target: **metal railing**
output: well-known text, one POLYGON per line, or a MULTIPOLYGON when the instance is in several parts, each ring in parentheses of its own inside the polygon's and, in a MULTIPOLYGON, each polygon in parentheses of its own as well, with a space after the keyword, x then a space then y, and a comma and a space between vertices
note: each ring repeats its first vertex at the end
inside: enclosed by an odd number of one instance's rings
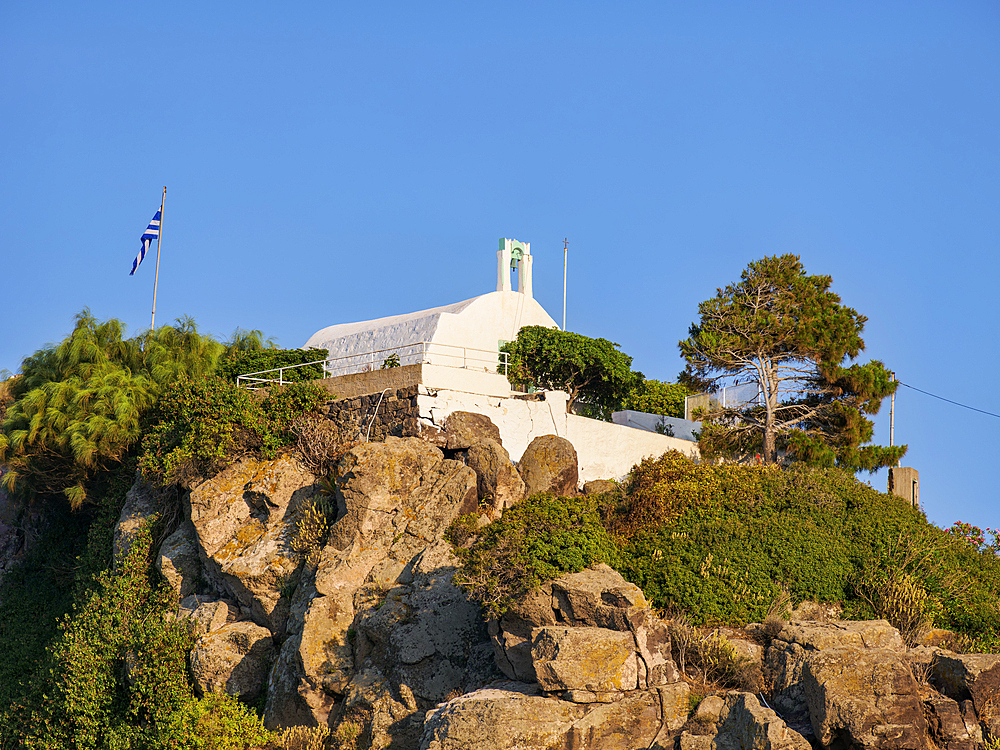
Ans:
POLYGON ((700 408, 707 411, 720 408, 728 408, 741 409, 753 403, 762 403, 762 398, 757 383, 747 383, 731 386, 726 386, 717 391, 710 393, 700 393, 685 397, 685 420, 694 420, 694 412, 700 408))
POLYGON ((285 371, 317 364, 322 364, 325 378, 329 378, 413 364, 427 364, 490 373, 507 375, 509 362, 507 353, 494 350, 486 350, 434 342, 418 342, 413 344, 376 350, 245 374, 237 377, 238 386, 254 388, 272 384, 285 384, 285 371))

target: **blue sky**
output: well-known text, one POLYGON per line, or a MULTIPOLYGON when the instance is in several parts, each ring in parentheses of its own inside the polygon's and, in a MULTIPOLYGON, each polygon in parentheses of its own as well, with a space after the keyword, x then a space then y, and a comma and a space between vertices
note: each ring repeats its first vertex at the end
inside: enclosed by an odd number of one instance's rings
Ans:
MULTIPOLYGON (((748 262, 770 254, 798 253, 809 273, 830 274, 843 301, 868 317, 865 358, 882 359, 906 384, 998 414, 1000 179, 1000 6, 993 2, 275 3, 40 2, 0 4, 0 256, 3 266, 0 367, 16 372, 23 357, 65 336, 84 306, 100 318, 120 317, 134 334, 149 325, 155 257, 128 276, 143 231, 168 186, 157 308, 159 324, 190 314, 204 331, 226 339, 238 327, 258 330, 292 348, 326 325, 421 310, 494 290, 497 238, 512 237, 532 243, 536 297, 560 320, 563 237, 570 238, 568 329, 617 341, 647 376, 671 381, 683 367, 676 348, 704 299, 737 278, 748 262)), ((897 397, 896 438, 911 445, 904 463, 920 470, 922 502, 931 522, 1000 526, 1000 499, 995 478, 1000 421, 903 388, 897 397)), ((877 420, 877 442, 888 441, 888 402, 877 420)), ((869 480, 884 490, 884 471, 869 480)))

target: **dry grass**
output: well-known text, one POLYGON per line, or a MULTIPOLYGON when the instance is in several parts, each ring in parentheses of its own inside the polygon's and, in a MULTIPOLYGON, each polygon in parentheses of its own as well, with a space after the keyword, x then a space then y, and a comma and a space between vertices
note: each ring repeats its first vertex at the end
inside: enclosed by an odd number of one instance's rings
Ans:
POLYGON ((315 727, 298 726, 289 728, 277 733, 269 746, 273 750, 324 750, 329 731, 326 727, 315 727))
POLYGON ((704 686, 707 693, 717 688, 736 689, 759 693, 763 680, 760 665, 738 653, 732 644, 718 629, 706 632, 692 626, 685 615, 678 613, 670 621, 668 625, 675 657, 679 668, 685 675, 704 686))
POLYGON ((307 415, 296 420, 290 427, 297 440, 296 447, 300 459, 307 468, 319 477, 328 474, 343 452, 340 446, 336 425, 326 417, 315 415, 307 415))

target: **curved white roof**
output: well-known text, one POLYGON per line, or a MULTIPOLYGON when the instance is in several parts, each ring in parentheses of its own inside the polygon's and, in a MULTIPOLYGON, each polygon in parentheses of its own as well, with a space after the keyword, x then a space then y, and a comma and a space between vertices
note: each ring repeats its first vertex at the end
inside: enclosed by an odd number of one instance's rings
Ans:
POLYGON ((331 358, 389 349, 424 342, 495 351, 500 341, 514 340, 520 327, 527 325, 559 326, 531 296, 513 291, 497 291, 449 305, 422 311, 361 322, 339 324, 326 327, 313 334, 303 347, 327 349, 331 358))

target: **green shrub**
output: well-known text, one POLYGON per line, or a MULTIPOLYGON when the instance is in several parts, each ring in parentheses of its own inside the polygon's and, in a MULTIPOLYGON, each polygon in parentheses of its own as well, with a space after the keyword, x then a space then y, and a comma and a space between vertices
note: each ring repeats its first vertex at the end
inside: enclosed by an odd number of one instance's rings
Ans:
POLYGON ((669 383, 653 379, 642 379, 635 382, 624 401, 623 408, 647 413, 685 419, 684 407, 685 403, 685 398, 693 393, 688 387, 679 383, 669 383))
POLYGON ((190 750, 244 750, 266 744, 273 735, 265 729, 261 720, 252 710, 231 696, 221 693, 207 695, 201 700, 190 698, 172 715, 157 739, 160 747, 190 750))
POLYGON ((1000 557, 979 552, 964 540, 928 524, 919 511, 837 469, 700 464, 673 452, 635 467, 623 493, 572 499, 539 496, 507 510, 500 519, 477 531, 474 516, 455 522, 448 535, 464 565, 456 578, 492 617, 503 613, 511 603, 545 581, 600 561, 608 562, 642 589, 654 607, 689 612, 693 625, 763 622, 781 601, 781 610, 807 600, 842 604, 846 617, 889 617, 910 639, 925 622, 957 630, 982 648, 996 650, 1000 643, 1000 557))
POLYGON ((82 556, 73 607, 58 623, 58 632, 45 647, 38 662, 16 689, 6 686, 11 704, 0 713, 0 745, 46 750, 83 749, 104 750, 153 750, 240 749, 263 743, 269 737, 258 716, 229 696, 213 695, 197 700, 188 679, 186 659, 195 638, 185 626, 163 618, 172 600, 170 590, 153 584, 151 575, 152 529, 147 526, 137 537, 117 572, 106 567, 112 523, 92 523, 88 549, 82 556))
MULTIPOLYGON (((282 372, 282 379, 284 383, 303 382, 324 378, 325 374, 320 360, 325 360, 328 354, 325 349, 285 349, 269 348, 252 351, 234 352, 222 359, 216 367, 215 375, 227 381, 235 382, 238 376, 286 367, 293 367, 282 372)), ((278 373, 270 373, 259 377, 278 379, 278 373)))
POLYGON ((805 600, 843 603, 847 616, 892 616, 907 633, 925 620, 972 635, 1000 632, 1000 558, 976 552, 970 544, 928 524, 920 513, 898 499, 872 489, 844 471, 796 465, 788 469, 735 465, 700 465, 677 454, 667 454, 659 459, 645 461, 633 471, 624 498, 606 519, 620 546, 620 570, 659 607, 678 607, 690 613, 695 622, 739 624, 766 619, 769 605, 786 590, 795 604, 805 600), (884 582, 906 575, 904 590, 884 582), (917 589, 927 594, 918 603, 917 589))
POLYGON ((302 383, 271 389, 263 401, 250 391, 218 378, 210 377, 198 380, 179 379, 167 388, 153 413, 143 441, 140 468, 146 478, 169 482, 189 482, 195 477, 212 475, 240 456, 250 454, 268 458, 275 457, 279 449, 295 442, 292 426, 296 419, 317 409, 329 397, 320 386, 302 383))
POLYGON ((514 602, 542 583, 566 572, 577 572, 592 564, 599 562, 614 564, 617 556, 615 546, 601 522, 599 500, 591 496, 575 498, 557 498, 547 495, 536 495, 506 510, 501 518, 484 527, 470 548, 455 547, 455 552, 462 561, 462 569, 454 579, 476 600, 481 603, 489 616, 499 616, 514 602))

